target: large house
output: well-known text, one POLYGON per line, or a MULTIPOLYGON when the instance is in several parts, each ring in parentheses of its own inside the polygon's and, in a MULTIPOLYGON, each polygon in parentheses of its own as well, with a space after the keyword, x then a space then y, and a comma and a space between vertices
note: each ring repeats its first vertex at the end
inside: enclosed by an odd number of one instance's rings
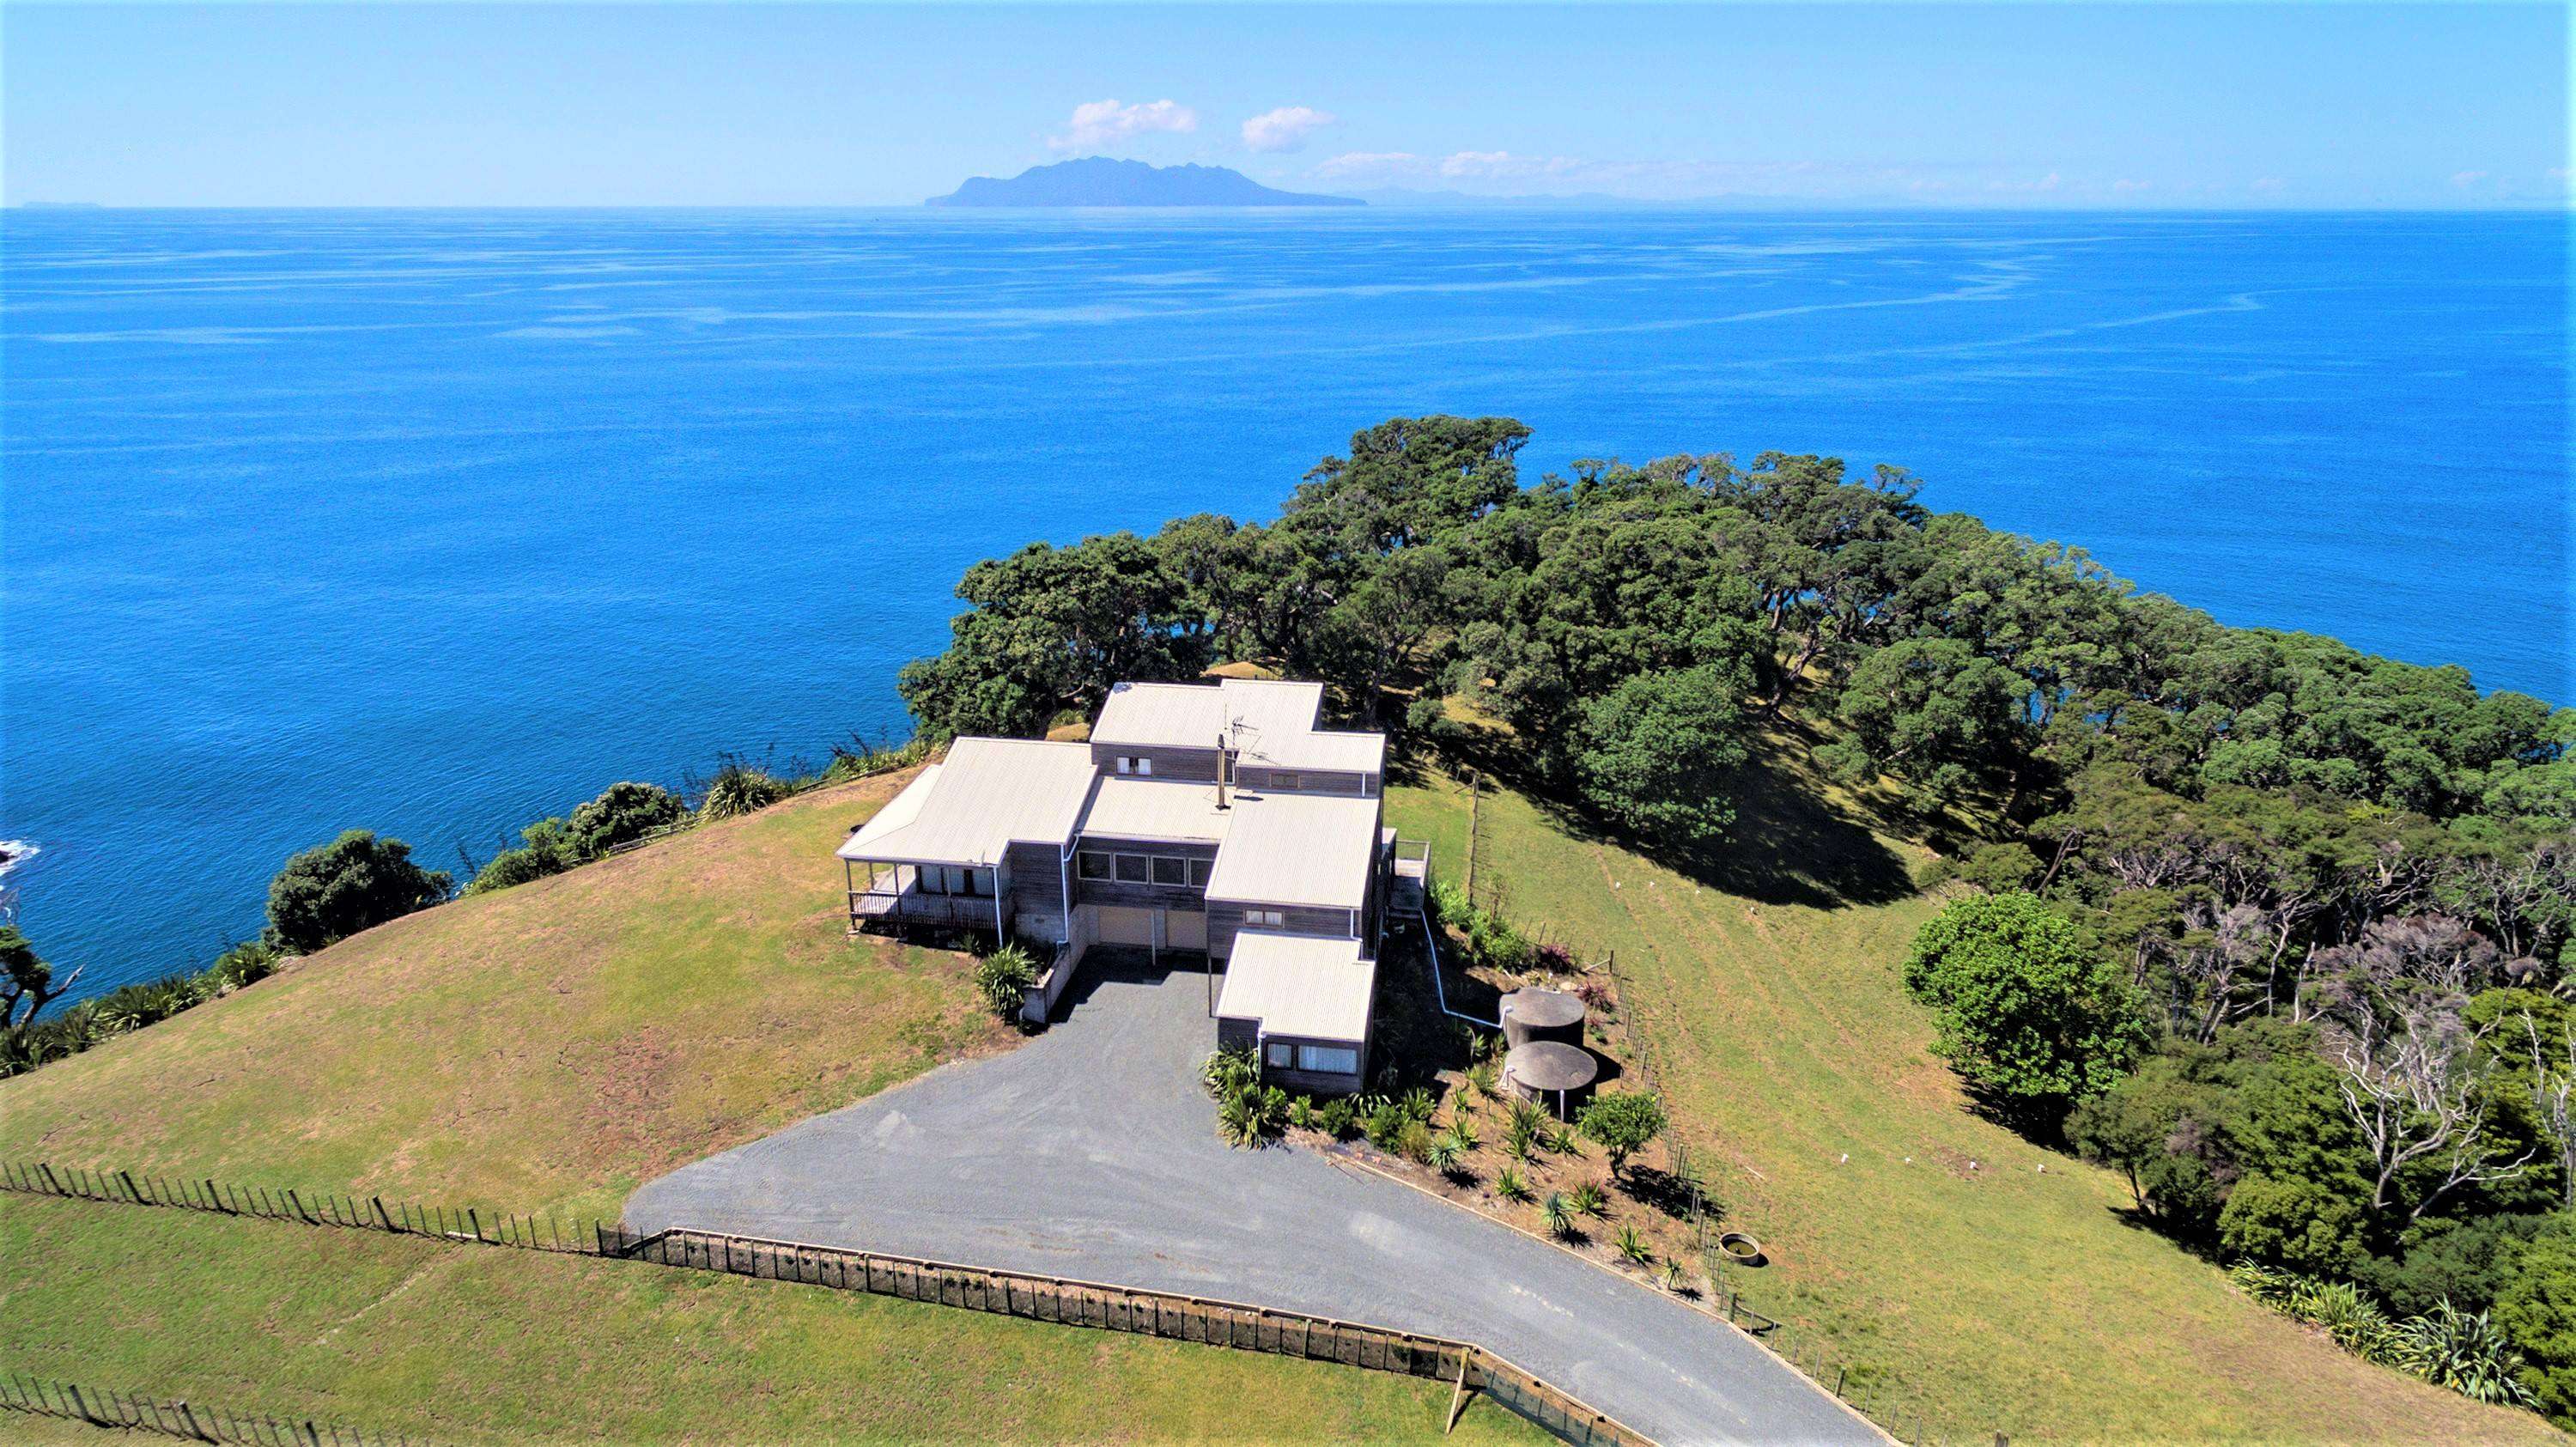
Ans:
POLYGON ((1050 963, 1028 1006, 1033 1017, 1052 1009, 1089 948, 1114 945, 1206 963, 1224 977, 1213 1007, 1220 1043, 1258 1045, 1270 1079, 1299 1089, 1356 1091, 1366 1076, 1379 947, 1391 919, 1420 913, 1428 853, 1383 825, 1384 735, 1321 729, 1321 684, 1230 679, 1210 684, 1117 684, 1085 743, 965 737, 842 844, 852 929, 923 924, 982 929, 1033 943, 1050 963))

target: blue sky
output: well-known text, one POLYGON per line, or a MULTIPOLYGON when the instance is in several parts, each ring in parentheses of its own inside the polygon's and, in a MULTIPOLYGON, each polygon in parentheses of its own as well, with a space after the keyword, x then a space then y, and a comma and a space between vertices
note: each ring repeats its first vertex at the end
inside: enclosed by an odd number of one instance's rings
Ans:
POLYGON ((1391 187, 1817 205, 2222 207, 2519 206, 2564 204, 2568 186, 2568 24, 2559 6, 2160 6, 1374 7, 484 6, 36 7, 0 9, 4 199, 139 205, 910 205, 961 180, 1089 153, 1229 165, 1275 185, 1331 191, 1391 187))

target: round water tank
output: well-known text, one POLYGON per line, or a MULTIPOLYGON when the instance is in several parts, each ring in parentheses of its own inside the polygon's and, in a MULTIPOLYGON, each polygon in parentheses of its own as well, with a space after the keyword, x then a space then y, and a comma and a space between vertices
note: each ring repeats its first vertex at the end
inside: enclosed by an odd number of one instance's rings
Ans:
POLYGON ((1514 1048, 1540 1041, 1554 1041, 1580 1047, 1588 1009, 1580 998, 1568 993, 1527 986, 1504 998, 1501 1016, 1507 1045, 1514 1048))

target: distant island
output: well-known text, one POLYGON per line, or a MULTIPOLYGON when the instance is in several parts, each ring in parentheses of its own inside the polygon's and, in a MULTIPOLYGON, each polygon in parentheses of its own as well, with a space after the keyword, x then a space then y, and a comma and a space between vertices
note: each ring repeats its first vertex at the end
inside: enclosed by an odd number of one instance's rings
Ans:
POLYGON ((1032 168, 1008 180, 977 176, 964 182, 954 193, 925 200, 934 207, 1359 207, 1367 203, 1352 197, 1287 192, 1266 187, 1229 168, 1194 165, 1159 167, 1137 161, 1092 157, 1032 168))

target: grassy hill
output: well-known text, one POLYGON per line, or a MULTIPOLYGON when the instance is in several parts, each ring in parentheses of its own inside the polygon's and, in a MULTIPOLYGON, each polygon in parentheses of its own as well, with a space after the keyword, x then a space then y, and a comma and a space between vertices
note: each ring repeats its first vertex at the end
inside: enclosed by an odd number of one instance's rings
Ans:
MULTIPOLYGON (((1651 1044, 1684 1139, 1706 1161, 1731 1224, 1760 1236, 1774 1264, 1737 1277, 1749 1301, 1811 1328, 1905 1395, 1920 1397, 1944 1437, 2106 1441, 2564 1441, 2538 1416, 2470 1402, 2361 1361, 2235 1294, 2217 1270, 2129 1222, 2127 1189, 2108 1174, 2036 1148, 1970 1113, 1950 1071, 1929 1055, 1930 1018, 1904 994, 1898 968, 1917 926, 1939 907, 1907 882, 1924 849, 1886 832, 1863 802, 1829 785, 1806 763, 1811 739, 1775 732, 1745 787, 1732 843, 1717 859, 1686 873, 1617 847, 1520 793, 1487 791, 1478 814, 1478 896, 1500 889, 1507 914, 1595 955, 1612 948, 1631 983, 1628 1007, 1651 1044)), ((1458 871, 1466 855, 1470 803, 1460 784, 1436 777, 1390 793, 1390 816, 1407 836, 1433 839, 1439 869, 1458 871)))
MULTIPOLYGON (((892 1085, 944 1060, 1014 1042, 976 1004, 962 956, 846 937, 833 846, 908 779, 906 774, 823 791, 570 873, 407 917, 292 965, 272 980, 0 1086, 0 1156, 607 1218, 637 1181, 892 1085)), ((1230 1439, 1257 1430, 1288 1440, 1436 1437, 1448 1387, 1345 1369, 748 1280, 172 1212, 0 1197, 0 1369, 450 1440, 1230 1439)), ((1459 1429, 1489 1439, 1536 1440, 1535 1429, 1480 1403, 1459 1429)))

